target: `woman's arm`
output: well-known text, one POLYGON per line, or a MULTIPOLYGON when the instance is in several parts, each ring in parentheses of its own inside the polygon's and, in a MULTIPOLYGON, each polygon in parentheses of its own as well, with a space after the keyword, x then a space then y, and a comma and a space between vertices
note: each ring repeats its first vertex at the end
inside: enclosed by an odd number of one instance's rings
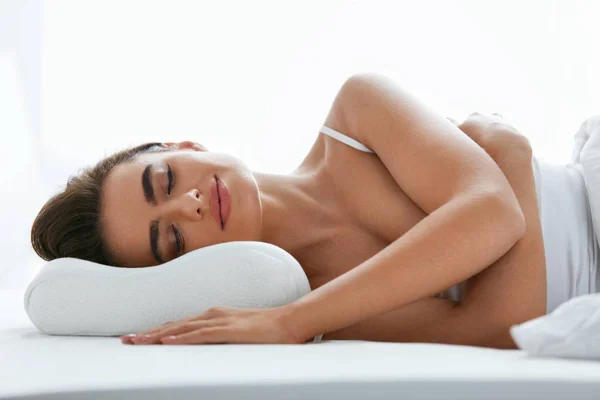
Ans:
POLYGON ((286 323, 301 342, 320 333, 335 331, 368 318, 388 312, 439 292, 480 272, 508 251, 525 232, 524 218, 514 193, 505 177, 489 155, 446 119, 427 108, 415 98, 387 79, 371 75, 360 75, 351 78, 340 90, 327 123, 362 142, 374 150, 401 188, 429 215, 401 237, 370 259, 298 300, 283 307, 286 323))
MULTIPOLYGON (((518 200, 526 220, 526 233, 510 250, 491 266, 468 280, 462 302, 463 307, 470 309, 473 315, 490 314, 495 315, 494 321, 497 325, 498 337, 490 340, 506 345, 514 345, 507 329, 511 326, 546 314, 547 289, 546 276, 546 264, 541 223, 540 219, 532 161, 532 150, 528 140, 514 128, 500 120, 492 127, 487 135, 482 138, 482 143, 501 169, 509 181, 518 200)), ((460 128, 468 133, 470 122, 485 119, 485 117, 478 115, 467 120, 460 128)))
POLYGON ((473 114, 459 127, 494 159, 510 183, 519 201, 527 222, 527 232, 509 251, 492 265, 468 280, 462 304, 446 299, 426 298, 387 313, 372 317, 345 328, 324 335, 323 340, 358 340, 444 343, 502 348, 516 348, 509 333, 509 326, 546 314, 545 260, 532 167, 532 154, 530 145, 526 138, 504 123, 473 114))

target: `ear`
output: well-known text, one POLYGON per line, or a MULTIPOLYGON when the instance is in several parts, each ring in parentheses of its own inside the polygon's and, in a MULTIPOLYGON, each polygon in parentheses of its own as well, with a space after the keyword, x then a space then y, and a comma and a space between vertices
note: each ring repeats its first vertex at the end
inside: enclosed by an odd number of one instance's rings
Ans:
POLYGON ((163 142, 160 146, 167 147, 172 147, 175 149, 191 149, 197 151, 208 151, 205 147, 196 142, 188 141, 183 141, 178 143, 172 142, 163 142))

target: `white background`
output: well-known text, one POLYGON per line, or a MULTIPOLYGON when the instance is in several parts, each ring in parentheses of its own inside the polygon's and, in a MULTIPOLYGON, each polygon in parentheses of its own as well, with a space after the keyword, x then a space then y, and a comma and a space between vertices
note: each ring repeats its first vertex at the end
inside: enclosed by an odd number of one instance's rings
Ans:
POLYGON ((278 173, 289 173, 302 159, 314 141, 338 89, 347 77, 358 72, 378 72, 393 78, 444 115, 461 120, 474 111, 500 113, 531 140, 537 157, 556 163, 569 162, 573 135, 585 118, 600 112, 600 1, 506 1, 413 1, 335 0, 301 1, 37 1, 0 0, 0 128, 2 151, 0 159, 1 241, 0 288, 23 286, 42 264, 30 248, 29 231, 34 215, 48 197, 64 186, 69 175, 122 147, 149 141, 196 140, 214 151, 231 153, 245 161, 252 169, 278 173))

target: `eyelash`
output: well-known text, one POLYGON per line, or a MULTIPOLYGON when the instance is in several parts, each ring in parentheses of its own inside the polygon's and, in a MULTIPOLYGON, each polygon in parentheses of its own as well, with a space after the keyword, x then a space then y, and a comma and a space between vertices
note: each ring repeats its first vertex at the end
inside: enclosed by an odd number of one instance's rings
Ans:
MULTIPOLYGON (((181 249, 182 238, 180 234, 178 229, 173 225, 171 225, 173 232, 174 232, 177 251, 177 255, 180 255, 181 249)), ((171 168, 169 164, 167 164, 168 169, 167 173, 168 177, 168 183, 167 194, 170 195, 173 187, 173 173, 171 168)))
POLYGON ((173 175, 172 170, 169 164, 167 164, 168 170, 167 174, 168 176, 168 184, 167 193, 169 196, 171 192, 173 187, 173 175))
POLYGON ((180 255, 181 251, 181 245, 182 239, 178 229, 173 225, 172 224, 172 228, 175 235, 176 246, 177 250, 177 255, 180 255))

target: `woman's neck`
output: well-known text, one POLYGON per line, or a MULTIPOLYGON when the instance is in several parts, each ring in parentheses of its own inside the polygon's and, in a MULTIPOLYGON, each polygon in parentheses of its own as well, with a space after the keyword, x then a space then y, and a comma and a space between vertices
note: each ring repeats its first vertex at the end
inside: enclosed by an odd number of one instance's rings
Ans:
POLYGON ((331 237, 331 233, 339 226, 336 210, 321 174, 315 171, 296 173, 286 175, 280 175, 254 172, 254 176, 258 184, 262 211, 262 218, 261 241, 273 244, 285 250, 297 258, 307 251, 324 242, 331 237))

